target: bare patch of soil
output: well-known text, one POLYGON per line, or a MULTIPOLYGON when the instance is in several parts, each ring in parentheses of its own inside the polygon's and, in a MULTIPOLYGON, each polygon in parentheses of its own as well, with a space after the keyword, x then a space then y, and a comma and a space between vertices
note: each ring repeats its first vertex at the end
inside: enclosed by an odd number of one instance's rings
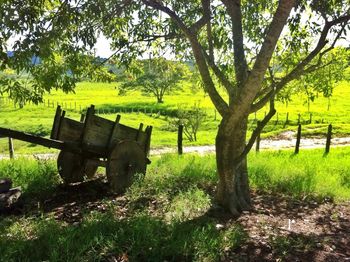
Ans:
POLYGON ((341 204, 336 204, 328 199, 321 200, 309 199, 304 199, 298 200, 282 195, 271 195, 259 192, 254 194, 253 198, 254 204, 253 211, 244 213, 236 222, 240 223, 249 235, 249 239, 246 244, 237 250, 232 250, 226 254, 224 261, 339 261, 350 261, 350 202, 346 202, 341 204))

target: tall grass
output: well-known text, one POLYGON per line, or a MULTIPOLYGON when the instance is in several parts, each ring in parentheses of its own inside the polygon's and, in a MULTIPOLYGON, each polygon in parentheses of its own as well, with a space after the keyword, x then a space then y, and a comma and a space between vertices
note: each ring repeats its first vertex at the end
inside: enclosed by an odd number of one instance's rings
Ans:
POLYGON ((323 157, 323 150, 305 150, 296 156, 290 151, 273 151, 256 154, 250 154, 249 159, 250 164, 249 167, 250 180, 254 188, 290 194, 297 196, 313 195, 321 197, 327 196, 339 200, 350 199, 350 148, 336 148, 332 149, 332 153, 323 157))
POLYGON ((24 193, 27 194, 26 198, 30 198, 34 197, 39 199, 43 198, 53 191, 61 181, 57 173, 56 163, 50 160, 35 160, 23 158, 13 160, 0 160, 0 177, 10 177, 13 181, 13 187, 20 186, 24 193))

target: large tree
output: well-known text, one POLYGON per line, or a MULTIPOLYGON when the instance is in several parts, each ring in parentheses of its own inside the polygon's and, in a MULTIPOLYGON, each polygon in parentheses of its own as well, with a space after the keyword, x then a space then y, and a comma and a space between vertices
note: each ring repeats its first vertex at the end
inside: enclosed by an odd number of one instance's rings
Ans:
POLYGON ((3 86, 10 86, 9 90, 26 90, 29 96, 54 87, 63 87, 65 91, 72 89, 79 76, 86 73, 90 74, 100 67, 95 63, 91 66, 87 54, 93 47, 100 32, 109 38, 116 52, 114 56, 119 62, 126 63, 148 51, 153 44, 170 53, 195 61, 205 89, 222 118, 216 138, 216 156, 219 179, 217 190, 217 200, 234 215, 251 208, 248 179, 246 156, 252 146, 257 135, 275 113, 274 102, 275 96, 288 85, 306 75, 328 66, 323 59, 346 34, 349 30, 349 0, 263 0, 259 1, 237 0, 136 0, 61 0, 44 0, 40 1, 26 0, 1 0, 0 21, 1 34, 0 57, 2 69, 10 67, 20 72, 24 70, 32 74, 32 90, 26 89, 20 81, 2 79, 3 86), (246 142, 248 115, 260 109, 267 104, 270 104, 270 111, 257 127, 250 138, 246 142), (11 48, 15 55, 8 57, 6 41, 12 35, 17 35, 18 39, 11 48), (28 61, 33 55, 42 59, 39 67, 28 61), (226 95, 220 95, 219 88, 226 90, 226 95))
POLYGON ((133 62, 131 66, 126 70, 124 80, 119 89, 119 93, 123 94, 130 90, 140 89, 143 95, 152 95, 157 99, 157 103, 163 103, 164 95, 175 91, 176 90, 181 90, 180 82, 184 79, 185 75, 190 73, 182 62, 176 62, 168 60, 162 57, 158 58, 138 61, 133 62))

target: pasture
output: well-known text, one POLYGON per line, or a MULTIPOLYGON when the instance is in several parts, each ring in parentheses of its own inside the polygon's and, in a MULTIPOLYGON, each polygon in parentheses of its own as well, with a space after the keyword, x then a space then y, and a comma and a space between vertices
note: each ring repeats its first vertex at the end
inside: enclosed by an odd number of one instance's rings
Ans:
MULTIPOLYGON (((177 138, 176 127, 171 126, 169 122, 179 108, 189 108, 197 102, 207 115, 199 130, 197 142, 184 141, 184 145, 209 145, 214 143, 217 127, 220 121, 220 116, 215 110, 208 96, 200 89, 193 90, 192 85, 186 82, 182 83, 183 90, 165 96, 163 104, 157 104, 154 97, 142 96, 140 92, 134 91, 122 96, 118 94, 117 83, 102 83, 80 82, 74 93, 66 94, 59 90, 45 96, 43 104, 37 105, 27 104, 23 108, 15 107, 11 101, 5 98, 0 99, 0 126, 28 132, 43 136, 48 136, 50 132, 56 107, 59 103, 67 112, 67 116, 78 120, 82 111, 91 104, 95 104, 99 114, 106 118, 114 120, 117 113, 122 114, 121 122, 137 128, 140 122, 154 126, 151 145, 156 148, 167 146, 175 147, 177 138)), ((287 104, 277 102, 277 113, 263 131, 262 138, 275 137, 282 132, 290 130, 295 131, 299 119, 303 125, 303 136, 311 136, 324 137, 329 123, 333 123, 333 135, 338 136, 350 136, 350 106, 348 102, 350 98, 350 82, 341 82, 334 90, 334 95, 329 99, 319 96, 308 108, 306 96, 295 96, 292 101, 287 104), (288 112, 288 122, 286 122, 288 112)), ((43 153, 56 151, 39 146, 18 141, 14 141, 16 153, 43 153)), ((255 115, 250 116, 249 130, 251 131, 255 128, 257 120, 262 119, 268 109, 264 108, 255 115)), ((6 139, 0 139, 0 153, 5 153, 8 147, 6 139)))

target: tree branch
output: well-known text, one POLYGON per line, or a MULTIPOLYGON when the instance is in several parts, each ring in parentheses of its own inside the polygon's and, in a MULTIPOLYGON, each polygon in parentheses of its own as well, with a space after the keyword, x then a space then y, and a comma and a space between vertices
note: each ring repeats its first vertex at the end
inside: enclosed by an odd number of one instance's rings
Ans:
POLYGON ((317 44, 315 48, 288 74, 281 79, 275 86, 275 89, 266 94, 261 100, 253 104, 252 104, 250 112, 255 112, 262 108, 270 99, 273 96, 279 92, 285 85, 301 76, 319 69, 322 61, 322 57, 328 52, 332 50, 339 39, 347 23, 350 19, 350 15, 346 15, 328 22, 326 21, 317 44), (337 34, 330 47, 322 51, 328 42, 327 40, 327 36, 332 26, 343 23, 344 24, 337 34), (319 54, 319 59, 317 63, 305 69, 305 67, 319 54))
POLYGON ((192 25, 191 24, 190 30, 196 33, 204 26, 207 24, 210 19, 210 17, 202 16, 204 17, 202 17, 196 22, 192 25))
MULTIPOLYGON (((214 61, 214 48, 213 43, 212 28, 210 19, 209 20, 207 23, 207 27, 206 28, 207 34, 208 48, 210 61, 214 61)), ((210 1, 206 0, 202 0, 203 11, 205 16, 210 18, 210 16, 211 18, 210 1)))
POLYGON ((276 112, 274 104, 274 100, 273 98, 270 102, 270 108, 269 112, 264 118, 262 121, 258 121, 256 129, 253 132, 248 142, 240 156, 235 159, 234 162, 237 163, 241 162, 249 152, 251 149, 256 139, 266 125, 271 119, 275 114, 276 112))
POLYGON ((238 85, 238 87, 242 86, 246 80, 248 76, 248 67, 245 54, 243 42, 242 18, 241 7, 241 0, 221 0, 226 7, 229 14, 231 18, 231 23, 232 28, 234 56, 235 72, 236 77, 238 85))
POLYGON ((178 26, 182 31, 188 39, 191 45, 194 57, 196 61, 197 66, 204 84, 205 89, 208 93, 214 105, 218 111, 223 117, 228 111, 228 106, 224 99, 220 96, 210 75, 209 69, 200 44, 195 33, 191 29, 187 27, 181 19, 174 11, 167 7, 163 5, 160 1, 154 0, 141 0, 147 6, 163 12, 167 14, 178 26))
POLYGON ((203 48, 202 47, 203 52, 208 64, 211 68, 216 76, 227 91, 230 97, 234 98, 234 85, 229 80, 226 76, 215 63, 214 60, 211 59, 210 55, 207 54, 203 48))
MULTIPOLYGON (((278 7, 272 21, 270 25, 264 41, 260 50, 258 54, 253 68, 245 84, 245 87, 242 91, 238 99, 242 101, 249 101, 253 102, 256 95, 261 86, 265 73, 268 67, 273 53, 280 35, 291 11, 295 4, 295 0, 280 0, 278 7)), ((251 105, 248 105, 246 110, 250 110, 251 105)))

